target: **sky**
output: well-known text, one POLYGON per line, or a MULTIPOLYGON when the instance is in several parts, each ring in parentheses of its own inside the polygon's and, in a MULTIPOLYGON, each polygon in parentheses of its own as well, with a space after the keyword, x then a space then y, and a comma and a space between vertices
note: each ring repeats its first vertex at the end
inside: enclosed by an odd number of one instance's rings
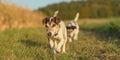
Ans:
POLYGON ((72 0, 4 0, 2 1, 7 1, 9 3, 13 3, 17 5, 18 6, 26 7, 30 9, 30 10, 34 10, 39 8, 40 6, 41 8, 46 6, 50 4, 64 2, 70 2, 72 0))

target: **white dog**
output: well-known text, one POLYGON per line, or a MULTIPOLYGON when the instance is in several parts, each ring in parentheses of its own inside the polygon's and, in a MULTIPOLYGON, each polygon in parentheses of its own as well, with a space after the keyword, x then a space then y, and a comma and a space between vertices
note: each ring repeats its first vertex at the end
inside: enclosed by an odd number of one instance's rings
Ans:
POLYGON ((62 48, 62 52, 65 53, 66 51, 65 52, 65 47, 67 40, 67 31, 64 23, 63 20, 62 22, 60 18, 56 17, 58 13, 58 11, 56 11, 53 17, 48 17, 44 18, 42 22, 45 27, 46 27, 48 38, 50 45, 51 48, 53 53, 60 52, 62 48))
POLYGON ((69 42, 72 42, 72 40, 77 40, 79 31, 79 26, 77 22, 77 21, 79 17, 79 13, 77 13, 75 19, 69 22, 70 23, 66 26, 67 30, 67 33, 69 42))

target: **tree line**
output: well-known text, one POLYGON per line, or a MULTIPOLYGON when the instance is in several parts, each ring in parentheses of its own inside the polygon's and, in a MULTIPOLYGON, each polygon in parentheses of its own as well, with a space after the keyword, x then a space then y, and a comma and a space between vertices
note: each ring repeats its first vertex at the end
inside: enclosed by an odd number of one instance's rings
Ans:
POLYGON ((76 13, 79 12, 80 14, 80 18, 102 18, 115 17, 119 17, 120 15, 120 0, 80 0, 82 1, 77 1, 65 2, 61 2, 63 3, 49 5, 43 8, 40 8, 36 11, 41 11, 47 15, 50 16, 52 16, 54 11, 59 10, 60 11, 59 16, 65 19, 73 19, 76 13))

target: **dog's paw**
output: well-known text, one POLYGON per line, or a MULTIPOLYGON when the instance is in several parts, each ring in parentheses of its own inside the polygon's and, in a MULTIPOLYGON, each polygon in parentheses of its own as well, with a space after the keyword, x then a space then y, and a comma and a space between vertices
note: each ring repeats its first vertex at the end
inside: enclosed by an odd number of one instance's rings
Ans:
POLYGON ((69 39, 69 42, 72 42, 72 39, 69 39))
POLYGON ((53 53, 54 54, 58 53, 54 50, 53 53))
POLYGON ((75 40, 79 40, 76 38, 72 39, 75 40))
POLYGON ((63 54, 67 53, 65 52, 67 51, 62 51, 63 54))
POLYGON ((73 39, 76 40, 78 39, 73 39))
POLYGON ((72 42, 72 40, 69 40, 69 42, 72 42))
POLYGON ((56 51, 58 53, 62 52, 61 51, 61 50, 57 48, 56 51))
POLYGON ((56 54, 56 51, 53 47, 52 50, 52 54, 56 54))

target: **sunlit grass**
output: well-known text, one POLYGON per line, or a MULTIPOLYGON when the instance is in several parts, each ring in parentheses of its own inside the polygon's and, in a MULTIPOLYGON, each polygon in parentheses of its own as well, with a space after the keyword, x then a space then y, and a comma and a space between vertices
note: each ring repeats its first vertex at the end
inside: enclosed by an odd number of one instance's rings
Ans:
POLYGON ((108 20, 88 20, 79 20, 80 28, 79 37, 77 41, 69 42, 67 42, 66 49, 67 53, 65 54, 60 53, 55 55, 52 54, 49 45, 49 41, 47 40, 45 28, 41 27, 37 28, 36 27, 41 26, 41 20, 43 17, 43 15, 41 14, 39 15, 38 13, 32 12, 28 10, 24 9, 20 7, 19 8, 14 5, 4 4, 0 4, 0 30, 5 30, 0 32, 0 60, 120 60, 120 40, 119 36, 120 30, 120 25, 119 23, 120 19, 118 18, 115 19, 113 18, 112 22, 108 22, 108 20), (106 37, 106 33, 114 34, 114 36, 107 34, 107 36, 106 37), (27 28, 29 27, 33 27, 35 28, 27 28), (119 34, 117 36, 115 33, 119 34))
POLYGON ((119 40, 107 41, 103 41, 104 38, 99 38, 90 32, 84 32, 81 30, 80 29, 79 37, 77 41, 73 41, 72 43, 67 42, 66 51, 68 52, 65 54, 61 54, 61 53, 54 55, 53 56, 50 50, 49 44, 47 39, 46 36, 45 28, 39 27, 41 28, 34 28, 12 29, 6 30, 2 32, 0 32, 0 51, 0 59, 5 60, 11 59, 12 60, 43 60, 74 60, 108 60, 106 59, 110 60, 114 59, 119 60, 120 54, 119 56, 120 49, 116 43, 119 40))
POLYGON ((23 28, 36 27, 40 27, 41 25, 41 20, 43 19, 44 15, 42 12, 38 12, 40 13, 33 11, 31 11, 26 8, 20 7, 18 7, 14 4, 0 3, 0 27, 1 27, 0 31, 3 31, 7 29, 20 28, 18 29, 23 28))

